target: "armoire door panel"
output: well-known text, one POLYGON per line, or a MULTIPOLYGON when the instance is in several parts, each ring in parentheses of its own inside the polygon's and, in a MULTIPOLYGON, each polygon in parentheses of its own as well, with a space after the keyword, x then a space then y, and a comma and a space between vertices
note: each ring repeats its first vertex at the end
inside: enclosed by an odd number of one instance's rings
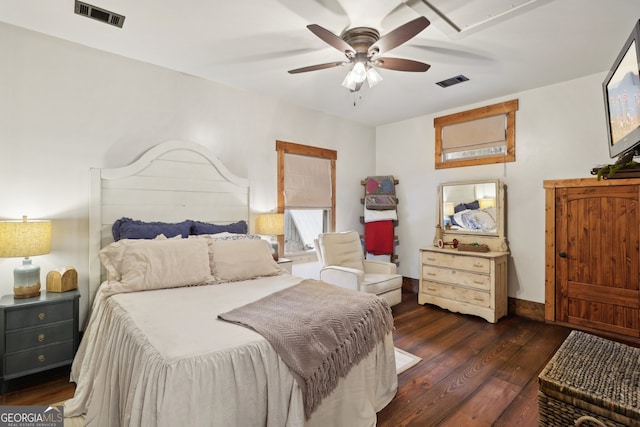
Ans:
POLYGON ((556 190, 556 234, 555 238, 556 308, 557 320, 626 335, 638 336, 640 329, 640 253, 639 246, 640 220, 638 213, 639 187, 635 185, 622 185, 613 187, 590 187, 560 188, 556 190))

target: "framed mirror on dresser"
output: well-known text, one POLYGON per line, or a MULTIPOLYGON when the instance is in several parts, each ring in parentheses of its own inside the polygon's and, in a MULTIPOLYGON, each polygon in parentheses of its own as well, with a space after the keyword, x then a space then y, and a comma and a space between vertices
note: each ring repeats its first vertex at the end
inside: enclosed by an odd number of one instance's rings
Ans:
POLYGON ((440 184, 438 190, 436 231, 432 245, 420 248, 420 278, 418 300, 420 304, 433 304, 451 311, 480 316, 490 322, 494 323, 507 314, 508 301, 507 280, 507 264, 508 250, 505 221, 505 185, 499 180, 483 180, 481 181, 453 182, 440 184))

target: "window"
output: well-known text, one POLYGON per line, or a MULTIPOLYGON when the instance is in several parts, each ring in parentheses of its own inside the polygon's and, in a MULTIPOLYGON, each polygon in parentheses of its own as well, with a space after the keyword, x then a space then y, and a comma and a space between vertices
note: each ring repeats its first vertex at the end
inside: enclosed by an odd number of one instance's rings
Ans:
POLYGON ((435 135, 435 169, 454 167, 509 162, 515 161, 515 112, 518 108, 518 99, 463 112, 440 117, 434 119, 435 135))
POLYGON ((335 230, 335 164, 337 157, 337 151, 280 141, 276 141, 276 149, 278 156, 278 212, 285 214, 285 236, 279 236, 279 246, 283 256, 292 257, 305 254, 315 250, 314 241, 320 233, 335 230))

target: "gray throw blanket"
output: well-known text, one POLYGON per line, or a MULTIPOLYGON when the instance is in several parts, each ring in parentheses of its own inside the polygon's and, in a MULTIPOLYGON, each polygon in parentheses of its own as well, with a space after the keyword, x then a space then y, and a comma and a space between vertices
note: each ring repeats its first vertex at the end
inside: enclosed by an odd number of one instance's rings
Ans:
POLYGON ((251 328, 266 338, 290 369, 302 391, 305 415, 307 419, 320 403, 337 385, 339 378, 347 375, 353 366, 362 360, 393 328, 391 310, 385 299, 372 295, 342 288, 312 279, 306 279, 297 285, 269 295, 257 301, 219 315, 220 319, 251 328))

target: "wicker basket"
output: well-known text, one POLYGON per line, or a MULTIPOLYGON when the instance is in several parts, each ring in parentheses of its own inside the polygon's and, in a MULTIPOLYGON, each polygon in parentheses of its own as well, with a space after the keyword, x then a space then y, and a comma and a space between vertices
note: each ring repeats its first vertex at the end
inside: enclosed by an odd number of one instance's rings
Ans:
POLYGON ((640 349, 635 348, 578 331, 572 331, 539 376, 538 406, 539 410, 539 425, 565 427, 577 425, 586 427, 595 426, 640 426, 640 349))

